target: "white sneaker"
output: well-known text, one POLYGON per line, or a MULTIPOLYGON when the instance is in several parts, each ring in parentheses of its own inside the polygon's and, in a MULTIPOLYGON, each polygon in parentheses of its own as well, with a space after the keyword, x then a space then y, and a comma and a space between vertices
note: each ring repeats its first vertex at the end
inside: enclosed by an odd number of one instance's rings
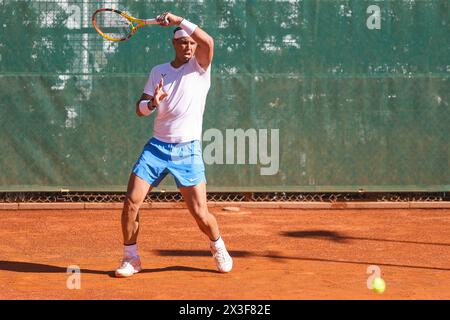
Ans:
POLYGON ((123 278, 130 277, 139 272, 142 270, 141 263, 139 256, 131 258, 124 258, 121 265, 115 272, 115 276, 118 278, 123 278))
POLYGON ((231 271, 233 266, 233 261, 226 248, 222 241, 221 240, 222 244, 216 245, 213 243, 211 243, 211 250, 213 257, 215 260, 218 271, 222 273, 227 273, 231 271))

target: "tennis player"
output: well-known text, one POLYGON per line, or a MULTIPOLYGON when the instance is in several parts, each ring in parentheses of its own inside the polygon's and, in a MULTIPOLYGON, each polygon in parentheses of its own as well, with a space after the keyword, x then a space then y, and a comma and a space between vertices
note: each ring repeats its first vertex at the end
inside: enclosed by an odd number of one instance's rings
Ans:
POLYGON ((204 30, 189 21, 171 13, 164 13, 157 18, 161 26, 168 27, 175 26, 172 43, 175 50, 175 57, 173 61, 154 67, 151 72, 142 96, 136 106, 137 115, 144 118, 157 112, 153 136, 145 147, 142 154, 135 165, 129 181, 127 195, 124 205, 121 220, 124 242, 124 255, 121 266, 115 271, 116 277, 129 277, 142 270, 141 263, 137 248, 137 242, 139 230, 139 210, 149 192, 155 187, 170 173, 174 178, 191 214, 195 219, 200 229, 210 239, 210 248, 219 272, 226 273, 232 271, 233 261, 221 237, 216 219, 208 210, 207 205, 205 169, 202 156, 201 142, 203 117, 207 96, 211 81, 211 66, 214 48, 214 41, 204 30))

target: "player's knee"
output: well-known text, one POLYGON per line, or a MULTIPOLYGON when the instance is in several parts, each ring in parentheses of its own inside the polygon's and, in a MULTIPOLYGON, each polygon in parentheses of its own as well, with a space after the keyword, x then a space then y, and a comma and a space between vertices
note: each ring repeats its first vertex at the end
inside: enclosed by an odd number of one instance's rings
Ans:
POLYGON ((139 209, 141 204, 133 199, 129 197, 125 198, 123 214, 126 215, 133 212, 137 212, 139 209))
POLYGON ((210 224, 211 216, 209 212, 208 211, 207 207, 200 207, 195 210, 195 216, 198 221, 202 224, 204 225, 208 225, 210 224))

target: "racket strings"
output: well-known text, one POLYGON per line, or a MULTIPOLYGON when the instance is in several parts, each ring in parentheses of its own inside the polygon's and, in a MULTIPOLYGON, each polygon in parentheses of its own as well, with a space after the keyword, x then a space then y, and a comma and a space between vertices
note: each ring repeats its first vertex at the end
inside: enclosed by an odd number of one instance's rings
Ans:
POLYGON ((121 15, 115 12, 106 11, 104 12, 100 12, 95 15, 95 19, 98 29, 107 36, 116 40, 122 40, 127 38, 132 32, 134 27, 132 23, 127 19, 121 15))

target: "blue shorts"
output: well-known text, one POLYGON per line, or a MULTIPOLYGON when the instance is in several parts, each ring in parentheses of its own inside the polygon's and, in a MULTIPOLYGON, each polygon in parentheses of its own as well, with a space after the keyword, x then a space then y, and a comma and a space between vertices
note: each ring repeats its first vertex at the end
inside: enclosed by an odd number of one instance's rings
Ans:
POLYGON ((166 143, 156 139, 152 138, 146 145, 139 159, 133 169, 133 173, 142 179, 148 182, 152 187, 157 187, 170 172, 174 177, 178 188, 196 186, 202 182, 206 182, 205 172, 205 168, 202 156, 202 148, 199 140, 179 144, 173 143, 166 143))

